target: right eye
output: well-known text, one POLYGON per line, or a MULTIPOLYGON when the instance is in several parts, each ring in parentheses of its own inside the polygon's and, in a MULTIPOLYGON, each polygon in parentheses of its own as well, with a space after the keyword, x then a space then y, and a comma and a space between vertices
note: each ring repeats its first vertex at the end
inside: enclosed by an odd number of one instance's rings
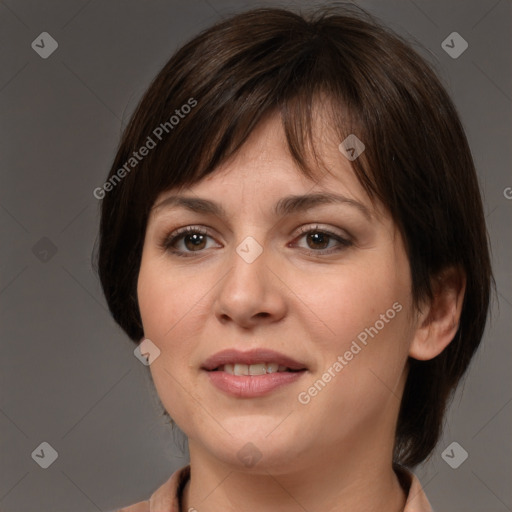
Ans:
POLYGON ((205 229, 195 226, 186 226, 188 227, 181 228, 165 236, 160 245, 162 249, 178 256, 188 257, 192 255, 191 253, 200 252, 207 247, 205 246, 207 237, 211 238, 205 229), (175 247, 181 243, 182 248, 177 248, 175 247))

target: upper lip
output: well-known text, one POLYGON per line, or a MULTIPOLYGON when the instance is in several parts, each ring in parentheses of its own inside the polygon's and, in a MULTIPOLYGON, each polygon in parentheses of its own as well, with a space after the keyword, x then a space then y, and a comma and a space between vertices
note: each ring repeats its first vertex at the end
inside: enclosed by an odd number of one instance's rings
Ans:
POLYGON ((226 349, 215 354, 207 359, 202 365, 202 369, 210 371, 227 364, 244 364, 248 365, 260 363, 275 363, 293 370, 307 369, 305 365, 285 355, 269 349, 255 349, 248 351, 241 351, 233 349, 226 349))

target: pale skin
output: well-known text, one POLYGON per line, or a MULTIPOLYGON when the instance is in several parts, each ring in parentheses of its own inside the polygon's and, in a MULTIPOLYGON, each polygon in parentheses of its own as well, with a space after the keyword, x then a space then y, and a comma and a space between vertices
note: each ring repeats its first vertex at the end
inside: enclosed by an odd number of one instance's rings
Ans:
POLYGON ((406 497, 392 468, 392 452, 397 416, 406 376, 408 356, 430 360, 446 347, 457 331, 465 285, 464 276, 450 268, 436 286, 435 300, 417 311, 412 304, 410 268, 403 241, 392 219, 380 204, 372 205, 347 160, 338 150, 339 143, 321 122, 316 127, 322 155, 333 175, 320 172, 315 182, 300 174, 287 149, 280 118, 272 115, 256 128, 240 151, 212 174, 185 190, 162 192, 155 205, 172 194, 215 201, 225 209, 226 217, 195 212, 177 206, 154 208, 148 222, 138 282, 138 298, 145 334, 162 352, 149 368, 163 406, 188 437, 192 477, 184 492, 184 510, 194 507, 199 512, 267 510, 285 512, 321 511, 340 512, 403 511, 406 497), (210 355, 227 348, 239 349, 270 348, 304 363, 309 370, 299 380, 260 398, 242 399, 228 395, 212 386, 200 366, 210 355), (371 326, 397 301, 403 309, 306 405, 296 399, 326 372, 362 330, 371 326), (272 208, 283 196, 331 192, 362 204, 370 214, 349 203, 321 204, 305 211, 276 216, 272 208), (190 257, 181 257, 159 246, 160 240, 184 226, 195 226, 208 233, 197 246, 184 234, 173 246, 190 257), (264 249, 259 258, 248 264, 235 250, 250 235, 264 249), (262 455, 255 467, 246 467, 236 453, 250 441, 262 455), (311 240, 307 237, 327 230, 352 243, 344 246, 331 236, 311 240))

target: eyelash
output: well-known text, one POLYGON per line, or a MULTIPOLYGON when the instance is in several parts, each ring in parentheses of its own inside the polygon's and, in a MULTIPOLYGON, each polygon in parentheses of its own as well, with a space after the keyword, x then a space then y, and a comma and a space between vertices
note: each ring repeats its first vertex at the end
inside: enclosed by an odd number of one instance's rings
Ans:
MULTIPOLYGON (((193 234, 197 234, 205 236, 210 236, 206 230, 198 226, 188 226, 179 229, 165 236, 159 245, 161 249, 180 257, 194 257, 195 253, 200 253, 204 250, 192 251, 185 251, 177 250, 173 248, 177 241, 187 235, 193 234)), ((336 240, 342 247, 337 249, 307 250, 303 250, 309 255, 326 255, 341 251, 344 249, 353 245, 352 241, 325 229, 320 228, 320 226, 316 225, 314 227, 309 226, 301 228, 299 234, 299 238, 310 233, 321 233, 327 235, 332 239, 336 240)))

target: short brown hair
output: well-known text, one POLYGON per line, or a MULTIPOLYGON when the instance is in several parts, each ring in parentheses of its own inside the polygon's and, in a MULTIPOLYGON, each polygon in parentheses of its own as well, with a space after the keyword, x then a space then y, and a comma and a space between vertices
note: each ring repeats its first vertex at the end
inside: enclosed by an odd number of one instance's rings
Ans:
POLYGON ((291 154, 305 176, 313 176, 304 154, 307 147, 316 155, 312 142, 311 113, 321 97, 328 99, 329 121, 342 142, 351 132, 364 142, 366 149, 352 164, 354 172, 372 200, 378 199, 387 208, 403 236, 411 268, 413 298, 417 306, 422 298, 432 298, 431 279, 449 266, 457 266, 465 272, 467 281, 459 328, 452 342, 440 355, 429 361, 409 360, 410 366, 397 423, 394 462, 411 468, 420 463, 432 452, 440 436, 445 408, 481 340, 486 322, 492 278, 485 220, 476 172, 467 140, 454 105, 433 70, 408 43, 358 7, 332 4, 305 14, 277 8, 253 9, 219 22, 182 46, 165 65, 143 96, 124 133, 110 171, 110 185, 102 200, 98 270, 105 296, 114 319, 133 341, 139 342, 144 335, 137 299, 137 280, 149 211, 158 195, 167 189, 193 184, 214 170, 241 147, 255 126, 268 114, 280 113, 291 154), (165 127, 166 135, 132 170, 125 166, 133 155, 155 133, 156 126, 165 127), (180 106, 196 102, 176 123, 170 120, 180 106))

